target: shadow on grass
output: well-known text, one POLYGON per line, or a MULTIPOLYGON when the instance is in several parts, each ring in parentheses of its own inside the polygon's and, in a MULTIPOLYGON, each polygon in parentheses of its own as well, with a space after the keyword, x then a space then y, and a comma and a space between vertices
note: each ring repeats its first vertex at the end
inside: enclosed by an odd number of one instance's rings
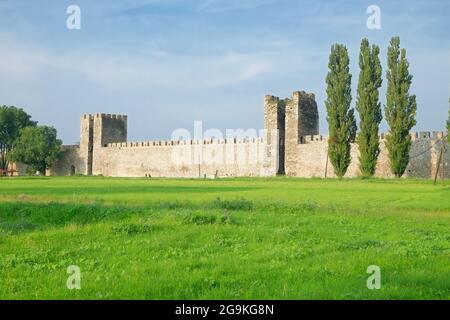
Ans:
POLYGON ((262 203, 240 198, 223 200, 217 197, 215 200, 201 203, 185 201, 169 201, 157 202, 137 207, 126 205, 106 205, 101 203, 87 204, 80 204, 53 202, 47 203, 21 202, 7 202, 0 204, 0 231, 10 234, 18 234, 38 230, 42 230, 54 227, 59 227, 71 224, 82 225, 108 221, 115 221, 120 222, 132 217, 149 216, 162 213, 173 214, 183 223, 200 225, 215 224, 235 224, 236 222, 230 213, 237 212, 250 212, 255 211, 260 212, 267 211, 282 214, 291 214, 314 213, 321 208, 315 203, 311 202, 295 204, 275 203, 262 203))
POLYGON ((152 204, 141 207, 118 205, 88 204, 76 204, 52 202, 48 203, 16 202, 4 203, 0 204, 0 230, 7 233, 14 234, 44 229, 72 224, 83 225, 105 221, 120 221, 132 216, 145 215, 151 215, 163 211, 174 211, 181 210, 189 212, 190 210, 203 209, 207 211, 240 210, 251 210, 253 207, 253 202, 243 199, 229 200, 223 201, 217 198, 214 202, 194 203, 186 201, 178 201, 156 202, 152 204))
POLYGON ((16 189, 11 188, 4 194, 13 195, 18 194, 40 195, 44 194, 71 195, 78 192, 85 194, 103 194, 107 193, 122 194, 152 194, 156 193, 175 194, 184 193, 182 194, 215 193, 240 192, 252 191, 259 188, 258 187, 216 186, 212 185, 208 186, 156 186, 150 185, 120 186, 115 185, 110 187, 106 186, 97 186, 82 185, 66 187, 61 186, 55 187, 49 187, 43 186, 39 189, 34 186, 28 187, 21 187, 16 189))

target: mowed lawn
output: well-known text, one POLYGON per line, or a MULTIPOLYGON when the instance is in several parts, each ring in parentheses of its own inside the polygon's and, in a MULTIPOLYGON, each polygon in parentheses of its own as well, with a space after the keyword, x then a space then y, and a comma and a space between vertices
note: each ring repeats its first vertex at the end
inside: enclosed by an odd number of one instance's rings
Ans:
POLYGON ((282 177, 274 178, 199 180, 102 178, 98 177, 72 177, 68 178, 0 178, 0 299, 334 299, 450 299, 450 186, 433 186, 432 182, 423 180, 299 179, 282 177), (81 270, 81 290, 69 290, 66 285, 69 265, 78 265, 81 270), (369 290, 366 285, 370 264, 381 267, 381 290, 369 290))

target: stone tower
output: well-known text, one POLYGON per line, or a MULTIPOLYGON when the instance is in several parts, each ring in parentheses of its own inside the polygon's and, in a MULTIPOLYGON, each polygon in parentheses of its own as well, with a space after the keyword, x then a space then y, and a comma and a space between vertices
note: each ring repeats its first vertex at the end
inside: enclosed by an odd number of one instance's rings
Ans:
POLYGON ((285 142, 285 101, 270 95, 266 95, 264 101, 264 120, 265 122, 264 127, 266 131, 266 137, 267 144, 272 147, 269 148, 270 152, 276 152, 276 155, 270 155, 269 159, 276 159, 277 165, 277 174, 284 174, 284 164, 285 142))
POLYGON ((119 115, 103 114, 101 113, 94 116, 93 141, 93 145, 94 149, 104 147, 108 144, 111 143, 127 142, 127 115, 119 115))
POLYGON ((91 175, 96 172, 98 172, 98 168, 96 168, 95 157, 96 151, 110 143, 127 142, 127 116, 123 115, 114 115, 98 113, 94 115, 86 114, 81 117, 80 140, 80 145, 79 156, 81 160, 80 167, 78 170, 79 173, 87 175, 91 175))
MULTIPOLYGON (((301 143, 301 137, 309 135, 319 135, 319 118, 317 105, 314 93, 307 93, 303 91, 297 91, 293 93, 292 98, 286 99, 286 110, 285 133, 286 137, 285 142, 285 166, 288 168, 294 168, 296 163, 298 162, 298 144, 301 143)), ((292 175, 294 173, 288 172, 286 173, 292 175)))
POLYGON ((80 152, 79 150, 81 160, 80 164, 79 173, 86 175, 92 175, 93 151, 93 145, 94 123, 94 116, 92 115, 86 114, 81 117, 80 126, 80 152))

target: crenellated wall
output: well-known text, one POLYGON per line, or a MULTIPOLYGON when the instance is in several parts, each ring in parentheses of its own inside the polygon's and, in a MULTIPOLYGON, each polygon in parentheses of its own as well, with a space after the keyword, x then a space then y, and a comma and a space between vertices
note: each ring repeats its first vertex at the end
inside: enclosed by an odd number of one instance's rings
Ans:
MULTIPOLYGON (((80 137, 80 146, 63 146, 63 157, 50 169, 50 174, 59 175, 71 175, 75 174, 129 177, 203 177, 274 176, 278 174, 299 177, 334 177, 334 170, 327 156, 328 142, 327 137, 319 135, 319 117, 314 94, 296 90, 290 98, 282 99, 267 94, 264 99, 264 122, 265 134, 261 138, 192 140, 182 141, 161 141, 127 142, 127 116, 106 114, 85 115, 81 116, 80 137)), ((410 153, 410 161, 404 176, 429 178, 434 176, 444 134, 443 132, 421 132, 412 134, 412 147, 410 153)), ((384 135, 380 136, 380 152, 375 175, 379 177, 392 177, 384 135)), ((358 145, 352 143, 351 150, 352 160, 345 177, 359 177, 358 145)), ((450 145, 446 143, 447 152, 445 154, 446 177, 450 177, 450 145)))
POLYGON ((49 172, 56 175, 87 174, 124 177, 200 177, 265 176, 272 176, 277 174, 278 166, 278 144, 277 131, 273 131, 273 138, 270 133, 261 138, 244 138, 177 141, 161 141, 127 142, 127 117, 119 115, 98 114, 94 115, 83 115, 81 119, 81 137, 80 146, 63 146, 63 155, 49 172), (268 138, 272 143, 267 143, 268 138))
MULTIPOLYGON (((313 135, 311 136, 302 136, 299 143, 291 147, 295 150, 295 160, 286 166, 286 174, 290 176, 307 177, 334 177, 334 171, 331 163, 327 156, 328 144, 328 137, 319 135, 313 135)), ((444 132, 419 132, 421 133, 411 133, 412 145, 410 152, 410 160, 404 176, 408 177, 429 178, 434 177, 436 170, 436 166, 444 136, 444 132)), ((380 153, 377 164, 375 176, 380 177, 393 177, 391 172, 387 149, 385 145, 385 137, 383 133, 380 137, 380 153)), ((357 143, 351 144, 351 154, 352 160, 345 177, 355 177, 360 175, 359 166, 359 153, 357 143)), ((447 178, 450 178, 450 145, 446 142, 445 164, 446 168, 445 174, 447 178)))
POLYGON ((263 139, 232 139, 230 140, 152 141, 144 142, 112 143, 100 149, 95 149, 95 169, 93 174, 109 176, 118 176, 141 177, 145 176, 158 177, 201 177, 205 176, 210 177, 214 176, 221 177, 246 176, 271 176, 276 174, 276 168, 272 165, 270 148, 263 139))

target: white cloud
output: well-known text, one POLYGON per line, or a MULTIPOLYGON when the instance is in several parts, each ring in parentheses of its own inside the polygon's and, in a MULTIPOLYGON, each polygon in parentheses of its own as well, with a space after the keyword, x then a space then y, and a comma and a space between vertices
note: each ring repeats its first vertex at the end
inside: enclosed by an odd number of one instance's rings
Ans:
POLYGON ((48 68, 64 76, 66 74, 79 74, 95 84, 108 90, 123 91, 130 89, 170 87, 174 88, 178 86, 198 88, 218 87, 232 85, 251 80, 271 70, 271 64, 266 58, 253 54, 242 54, 235 52, 230 52, 216 56, 176 56, 162 50, 151 50, 148 55, 133 57, 119 54, 91 52, 65 52, 59 54, 37 47, 18 44, 3 35, 0 42, 0 72, 21 81, 28 82, 37 81, 48 68))

